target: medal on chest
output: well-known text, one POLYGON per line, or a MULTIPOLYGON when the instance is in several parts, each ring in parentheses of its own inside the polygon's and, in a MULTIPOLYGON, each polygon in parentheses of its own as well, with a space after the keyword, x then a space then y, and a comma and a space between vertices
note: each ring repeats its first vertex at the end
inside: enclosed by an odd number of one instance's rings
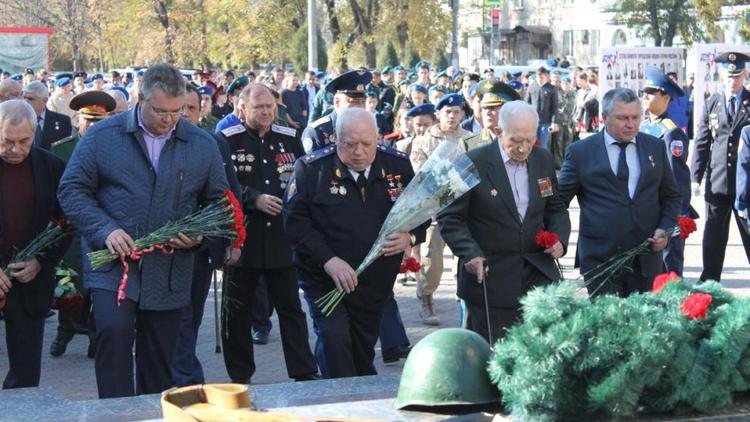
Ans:
POLYGON ((387 193, 391 201, 394 202, 399 198, 404 189, 403 185, 401 181, 401 175, 393 175, 389 174, 385 176, 388 185, 387 189, 387 193))

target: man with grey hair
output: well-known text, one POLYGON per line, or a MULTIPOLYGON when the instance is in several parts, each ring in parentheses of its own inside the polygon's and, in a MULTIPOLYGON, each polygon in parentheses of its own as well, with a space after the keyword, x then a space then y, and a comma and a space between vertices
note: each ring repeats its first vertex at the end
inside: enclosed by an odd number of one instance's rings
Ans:
MULTIPOLYGON (((205 132, 183 119, 185 81, 178 69, 165 63, 149 67, 144 75, 138 105, 128 112, 108 118, 88 129, 73 153, 64 174, 58 194, 62 207, 81 235, 83 253, 105 248, 125 259, 137 250, 134 240, 195 211, 205 202, 217 200, 228 187, 221 157, 213 139, 205 132)), ((84 267, 84 287, 90 288, 96 325, 95 362, 98 391, 101 398, 128 396, 161 392, 173 385, 170 371, 182 310, 189 303, 195 250, 202 240, 180 234, 169 242, 174 249, 172 254, 153 253, 145 255, 137 265, 130 265, 124 300, 118 300, 118 287, 123 276, 123 267, 117 263, 93 270, 87 262, 84 267), (134 377, 133 346, 135 342, 135 384, 134 377)))
POLYGON ((383 307, 392 290, 404 252, 410 246, 424 241, 425 225, 411 232, 393 233, 386 238, 383 255, 358 276, 354 271, 365 258, 393 204, 414 175, 407 155, 378 143, 377 125, 372 114, 361 108, 350 108, 338 114, 336 124, 336 143, 309 154, 296 162, 293 177, 285 192, 283 212, 286 236, 294 251, 294 258, 317 333, 316 356, 323 378, 335 378, 376 374, 373 362, 383 307), (348 293, 330 316, 325 317, 315 301, 335 288, 348 293))
POLYGON ((633 271, 624 271, 607 282, 588 283, 589 293, 613 294, 623 297, 648 290, 652 278, 663 271, 662 251, 668 244, 667 232, 674 227, 681 207, 682 197, 673 175, 665 147, 658 138, 638 132, 643 115, 640 100, 634 91, 627 88, 619 88, 607 91, 602 101, 605 130, 573 144, 568 148, 560 175, 559 185, 560 195, 567 205, 577 195, 581 211, 577 257, 581 271, 587 279, 598 274, 590 272, 603 262, 618 253, 636 246, 647 239, 651 244, 652 252, 638 256, 632 263, 633 271))
POLYGON ((40 380, 44 321, 49 311, 55 285, 54 267, 60 260, 70 243, 69 239, 60 242, 46 250, 42 255, 20 262, 14 262, 13 258, 17 251, 27 246, 47 225, 51 219, 56 219, 62 216, 56 197, 56 191, 65 166, 64 162, 50 153, 32 145, 37 122, 37 115, 30 105, 22 100, 8 100, 0 104, 0 234, 0 268, 9 268, 9 273, 0 270, 0 306, 3 310, 6 330, 9 369, 3 384, 3 388, 37 387, 40 380))
POLYGON ((0 103, 8 100, 15 99, 23 99, 22 89, 22 85, 17 81, 10 79, 5 79, 0 82, 0 103))
POLYGON ((469 318, 469 328, 493 342, 505 335, 505 330, 519 320, 521 315, 519 299, 532 288, 558 280, 561 276, 554 260, 565 254, 570 232, 570 221, 566 207, 559 195, 553 157, 548 150, 534 146, 539 118, 533 106, 521 100, 506 102, 500 110, 499 123, 502 132, 498 140, 470 150, 466 155, 474 162, 481 182, 438 215, 438 221, 441 235, 459 260, 458 296, 466 301, 469 318), (535 234, 541 230, 557 233, 560 240, 547 250, 535 243, 535 234))
POLYGON ((38 123, 35 133, 34 140, 34 145, 44 149, 49 150, 53 143, 72 134, 72 124, 70 118, 66 115, 51 111, 47 107, 49 96, 49 91, 46 85, 39 81, 34 81, 23 87, 23 97, 32 107, 37 115, 38 123))
POLYGON ((107 89, 106 93, 115 99, 116 105, 115 109, 110 113, 113 115, 119 114, 128 111, 129 106, 128 103, 128 99, 125 95, 122 90, 121 92, 122 87, 118 87, 121 89, 115 88, 107 89))

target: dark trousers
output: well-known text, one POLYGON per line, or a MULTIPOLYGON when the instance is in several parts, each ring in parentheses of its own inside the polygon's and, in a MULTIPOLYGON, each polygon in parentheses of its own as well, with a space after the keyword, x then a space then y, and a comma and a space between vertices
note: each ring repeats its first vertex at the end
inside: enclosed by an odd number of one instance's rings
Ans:
POLYGON ((271 299, 275 305, 279 320, 281 337, 287 371, 290 378, 317 373, 317 367, 308 343, 308 335, 306 315, 302 310, 299 298, 296 271, 293 267, 277 269, 261 270, 233 267, 224 283, 222 314, 223 327, 222 338, 225 364, 230 380, 240 382, 249 382, 255 370, 253 346, 250 335, 252 307, 256 286, 261 275, 265 278, 271 299))
POLYGON ((607 282, 602 282, 588 283, 588 279, 583 280, 588 284, 586 286, 590 296, 597 296, 605 294, 615 295, 619 297, 627 297, 634 293, 645 292, 651 290, 653 277, 643 277, 639 260, 637 256, 629 266, 630 270, 623 270, 618 276, 607 282))
POLYGON ((193 282, 191 286, 191 301, 182 311, 177 341, 174 352, 171 371, 174 385, 181 386, 206 383, 201 364, 196 355, 196 348, 199 329, 203 318, 205 303, 209 292, 213 272, 209 265, 209 259, 208 252, 198 252, 195 259, 193 282))
MULTIPOLYGON (((499 307, 489 306, 489 321, 492 332, 492 338, 490 339, 488 328, 488 321, 487 314, 484 303, 477 303, 466 301, 466 305, 468 314, 467 323, 469 329, 480 335, 491 344, 503 338, 510 327, 521 320, 521 310, 520 305, 513 307, 499 307)), ((543 285, 552 281, 535 267, 525 261, 521 275, 523 283, 523 294, 536 286, 543 285)))
POLYGON ((701 281, 710 280, 720 281, 729 233, 730 220, 732 213, 740 232, 743 245, 749 262, 750 262, 750 236, 733 206, 734 198, 730 196, 721 194, 715 194, 710 191, 710 185, 707 185, 705 194, 706 210, 706 218, 704 230, 702 250, 703 260, 703 271, 700 277, 701 281))
POLYGON ((373 363, 375 353, 374 348, 378 338, 385 299, 373 300, 368 300, 367 294, 358 289, 353 293, 346 295, 330 316, 324 317, 315 303, 325 292, 310 288, 305 288, 305 298, 308 303, 317 337, 315 353, 321 373, 324 378, 338 378, 369 375, 377 374, 373 363))
POLYGON ((41 359, 44 324, 46 312, 40 315, 32 316, 27 313, 20 295, 14 295, 12 289, 7 298, 6 306, 3 311, 6 330, 6 345, 8 353, 9 368, 3 384, 3 389, 34 387, 39 385, 41 370, 41 359))
POLYGON ((163 311, 150 311, 138 309, 138 304, 130 300, 124 300, 119 307, 116 302, 116 292, 99 289, 91 289, 95 321, 97 330, 95 342, 95 368, 99 398, 107 398, 159 393, 173 386, 171 375, 171 363, 178 335, 182 309, 163 311), (135 343, 135 382, 134 377, 133 347, 135 343))
POLYGON ((684 265, 684 255, 685 241, 678 236, 670 238, 668 245, 663 252, 663 258, 665 266, 667 272, 674 272, 680 276, 682 276, 684 265))
POLYGON ((468 313, 470 316, 468 326, 469 330, 473 331, 481 336, 490 343, 496 342, 504 337, 509 328, 521 320, 521 307, 507 308, 489 307, 490 321, 492 332, 492 338, 490 340, 487 323, 487 316, 484 304, 466 303, 468 313))
POLYGON ((84 298, 83 303, 80 309, 64 309, 58 310, 58 318, 57 337, 69 341, 78 333, 79 327, 85 327, 86 333, 89 337, 90 342, 94 342, 95 332, 95 325, 91 311, 91 300, 88 290, 84 291, 79 289, 84 298))
POLYGON ((268 334, 272 328, 272 322, 270 318, 273 312, 273 304, 272 304, 269 296, 268 287, 265 279, 262 276, 258 281, 256 286, 255 293, 251 310, 252 314, 252 330, 268 334))
POLYGON ((382 318, 380 325, 380 338, 382 355, 386 356, 389 354, 397 353, 399 348, 406 347, 410 345, 400 314, 396 301, 392 292, 391 292, 384 305, 382 318))

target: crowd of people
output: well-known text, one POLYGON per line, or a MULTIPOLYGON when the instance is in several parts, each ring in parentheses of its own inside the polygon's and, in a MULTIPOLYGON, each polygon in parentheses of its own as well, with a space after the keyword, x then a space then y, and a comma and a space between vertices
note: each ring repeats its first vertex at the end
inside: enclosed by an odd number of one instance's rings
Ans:
POLYGON ((392 291, 406 256, 422 263, 414 274, 420 316, 424 325, 439 326, 433 296, 444 274, 443 256, 446 245, 458 259, 455 270, 462 325, 493 341, 520 318, 520 298, 532 288, 561 278, 555 260, 567 254, 571 225, 567 206, 576 197, 581 209, 576 264, 589 279, 607 258, 647 240, 653 251, 637 258, 632 269, 604 285, 588 285, 590 293, 625 296, 647 290, 654 276, 663 271, 684 272, 684 240, 669 236, 679 216, 699 217, 689 201, 704 185, 706 204, 702 280, 720 280, 730 217, 734 212, 750 262, 747 209, 750 198, 750 93, 744 88, 750 56, 728 52, 716 58, 724 64, 725 93, 710 98, 699 115, 691 165, 688 161, 691 139, 679 124, 688 112, 669 107, 689 89, 656 67, 646 66, 647 83, 640 93, 620 87, 599 95, 597 69, 572 68, 565 72, 540 67, 534 72, 494 76, 492 69, 433 69, 424 61, 409 69, 402 66, 300 73, 278 67, 261 71, 195 72, 187 76, 171 65, 161 64, 133 72, 101 74, 32 72, 12 76, 0 71, 0 265, 0 290, 9 364, 4 389, 39 385, 44 319, 49 316, 60 262, 75 272, 77 287, 86 299, 80 309, 58 311, 58 332, 48 352, 60 358, 76 333, 88 334, 100 398, 158 393, 168 388, 206 382, 195 346, 213 273, 223 269, 221 336, 227 376, 232 382, 249 384, 255 371, 254 345, 267 344, 271 311, 276 311, 288 376, 297 381, 375 374, 374 347, 379 338, 385 363, 406 358, 411 346, 392 291), (381 257, 359 275, 354 270, 367 254, 394 202, 435 150, 443 143, 453 143, 474 162, 480 184, 416 229, 387 236, 381 257), (173 252, 148 254, 129 268, 125 301, 117 297, 123 269, 119 262, 93 269, 85 253, 105 248, 126 258, 138 251, 134 240, 219 198, 227 189, 233 191, 243 207, 248 240, 239 248, 225 240, 180 235, 170 241, 173 252), (41 255, 18 263, 12 258, 54 219, 64 217, 76 229, 76 236, 56 243, 41 255), (321 310, 319 299, 334 288, 348 293, 330 315, 321 310), (542 248, 534 237, 541 229, 557 234, 559 241, 542 248), (307 316, 300 299, 300 288, 318 340, 310 350, 307 316))

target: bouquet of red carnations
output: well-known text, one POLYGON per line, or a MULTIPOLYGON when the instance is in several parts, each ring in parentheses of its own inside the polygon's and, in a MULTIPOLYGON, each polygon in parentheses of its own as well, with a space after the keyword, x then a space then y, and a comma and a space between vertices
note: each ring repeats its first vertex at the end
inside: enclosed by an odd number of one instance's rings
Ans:
POLYGON ((118 304, 126 298, 125 289, 127 285, 129 265, 126 260, 139 261, 143 255, 158 250, 166 254, 174 252, 169 240, 176 238, 180 233, 190 237, 202 236, 206 237, 225 238, 233 240, 232 247, 241 248, 246 238, 246 232, 244 224, 244 216, 241 205, 233 193, 227 189, 220 199, 209 204, 198 211, 176 221, 168 223, 150 234, 135 240, 136 249, 128 256, 121 256, 106 249, 87 253, 93 270, 119 258, 124 268, 124 273, 118 288, 118 304))

